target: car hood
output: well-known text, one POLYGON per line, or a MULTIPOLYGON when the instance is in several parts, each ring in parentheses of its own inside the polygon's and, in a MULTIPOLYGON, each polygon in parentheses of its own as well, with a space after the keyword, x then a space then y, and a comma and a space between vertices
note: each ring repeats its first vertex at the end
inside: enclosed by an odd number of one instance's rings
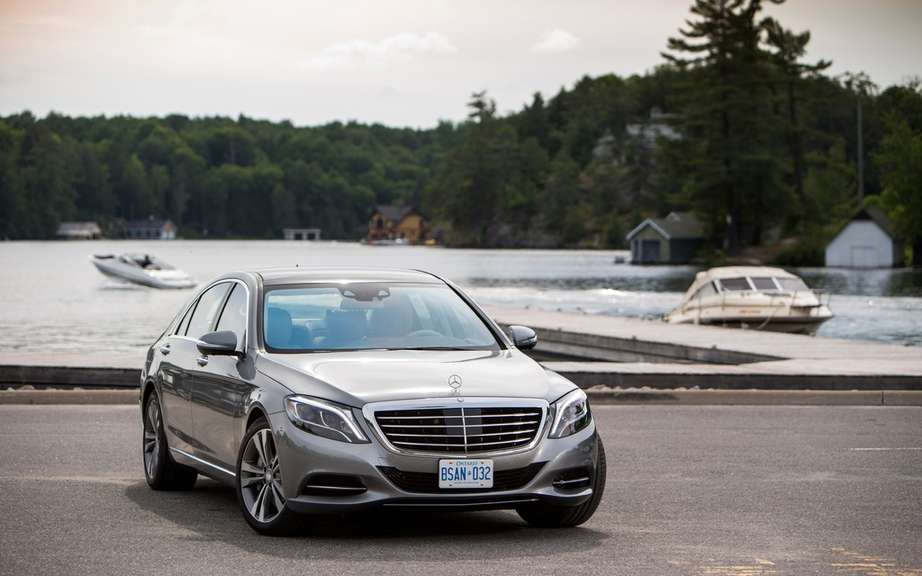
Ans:
POLYGON ((282 384, 294 393, 320 397, 359 407, 369 402, 454 397, 456 392, 449 384, 449 377, 459 376, 461 380, 460 395, 464 397, 499 397, 544 399, 552 402, 573 388, 573 384, 556 374, 548 371, 516 349, 496 351, 362 351, 296 354, 264 354, 258 365, 259 371, 282 384))

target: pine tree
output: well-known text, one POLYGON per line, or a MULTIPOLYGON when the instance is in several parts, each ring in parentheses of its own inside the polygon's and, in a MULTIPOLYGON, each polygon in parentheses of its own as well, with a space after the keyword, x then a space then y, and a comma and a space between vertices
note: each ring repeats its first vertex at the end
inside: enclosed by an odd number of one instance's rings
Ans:
POLYGON ((791 162, 791 181, 799 206, 799 212, 793 216, 801 225, 814 219, 816 215, 809 212, 809 201, 806 194, 804 183, 806 173, 804 143, 804 129, 800 111, 802 95, 801 86, 805 78, 814 78, 830 66, 831 62, 824 60, 811 64, 801 63, 811 36, 809 31, 795 33, 785 28, 775 19, 767 18, 761 23, 767 34, 767 41, 773 50, 773 56, 777 69, 780 83, 783 87, 786 111, 787 141, 791 162))
POLYGON ((763 31, 757 17, 762 8, 762 0, 695 0, 690 12, 698 18, 688 20, 679 37, 669 38, 664 58, 692 74, 683 119, 685 141, 680 144, 689 156, 686 193, 698 212, 707 215, 712 234, 732 254, 738 252, 747 242, 760 242, 767 209, 774 205, 784 189, 778 175, 780 167, 772 150, 773 143, 771 109, 765 78, 768 56, 761 46, 763 31))

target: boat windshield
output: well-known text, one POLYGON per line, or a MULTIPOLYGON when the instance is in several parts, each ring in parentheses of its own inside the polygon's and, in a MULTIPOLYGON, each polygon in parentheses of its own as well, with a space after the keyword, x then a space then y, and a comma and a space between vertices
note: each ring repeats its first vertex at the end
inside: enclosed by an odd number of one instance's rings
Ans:
POLYGON ((776 280, 784 291, 793 292, 809 291, 810 290, 806 284, 799 278, 777 278, 776 280))
POLYGON ((146 270, 170 270, 172 267, 160 260, 148 254, 126 254, 121 257, 122 261, 128 264, 136 266, 146 270))
POLYGON ((719 280, 719 282, 723 291, 740 291, 753 290, 746 277, 741 277, 739 278, 724 278, 719 280))
POLYGON ((738 278, 725 278, 718 280, 720 286, 722 291, 755 291, 766 292, 773 291, 796 292, 809 291, 808 287, 800 278, 754 277, 740 277, 738 278))
POLYGON ((498 343, 487 325, 461 297, 446 285, 372 282, 331 285, 315 284, 296 287, 281 287, 268 290, 265 296, 263 309, 265 346, 271 351, 292 352, 381 349, 426 350, 474 350, 497 349, 498 343))

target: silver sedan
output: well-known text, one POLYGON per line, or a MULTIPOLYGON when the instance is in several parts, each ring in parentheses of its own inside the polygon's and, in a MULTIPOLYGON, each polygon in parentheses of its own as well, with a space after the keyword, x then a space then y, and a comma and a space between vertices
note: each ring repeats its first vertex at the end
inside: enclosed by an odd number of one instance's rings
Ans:
POLYGON ((378 507, 466 510, 515 509, 527 523, 549 527, 574 526, 589 520, 599 504, 605 484, 605 457, 585 393, 565 378, 543 368, 522 352, 538 342, 534 330, 512 325, 507 336, 458 286, 427 272, 398 270, 294 268, 230 273, 209 284, 185 305, 148 352, 142 376, 143 458, 147 483, 155 490, 191 490, 199 473, 235 487, 244 518, 258 533, 285 534, 297 527, 300 514, 343 512, 378 507))

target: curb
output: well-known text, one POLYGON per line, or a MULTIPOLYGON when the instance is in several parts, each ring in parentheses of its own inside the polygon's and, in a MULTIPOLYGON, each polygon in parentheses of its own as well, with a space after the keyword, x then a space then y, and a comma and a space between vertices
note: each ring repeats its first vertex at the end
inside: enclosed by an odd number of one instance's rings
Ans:
POLYGON ((587 390, 591 402, 597 405, 614 404, 665 404, 688 405, 792 405, 915 406, 922 406, 922 391, 886 390, 868 391, 858 390, 842 391, 820 390, 721 390, 714 389, 687 390, 617 389, 613 390, 587 390))
POLYGON ((34 389, 32 390, 0 390, 0 405, 23 405, 38 404, 47 405, 51 404, 70 405, 123 405, 139 403, 139 390, 114 390, 110 389, 92 390, 72 390, 34 389))
MULTIPOLYGON (((587 390, 591 402, 596 405, 651 404, 694 405, 781 405, 922 406, 922 391, 883 390, 879 391, 778 390, 660 390, 638 389, 587 390)), ((0 405, 50 405, 127 405, 139 403, 138 390, 87 390, 22 389, 16 390, 0 390, 0 405)))

